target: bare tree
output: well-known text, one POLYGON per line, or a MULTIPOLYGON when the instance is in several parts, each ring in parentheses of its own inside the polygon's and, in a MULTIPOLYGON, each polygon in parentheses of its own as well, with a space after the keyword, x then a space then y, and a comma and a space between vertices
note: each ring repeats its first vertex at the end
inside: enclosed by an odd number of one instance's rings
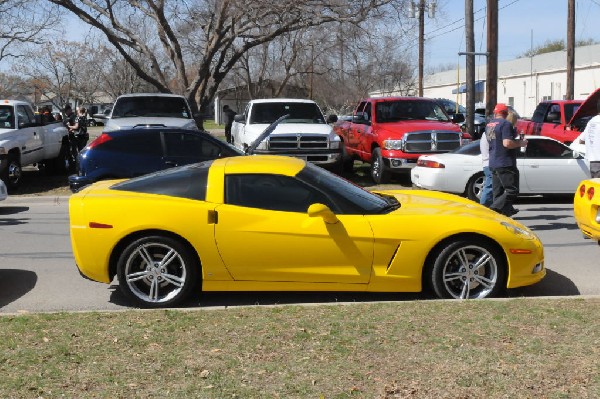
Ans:
POLYGON ((337 21, 348 22, 360 22, 393 0, 299 0, 292 2, 268 0, 192 0, 186 1, 164 0, 111 1, 101 0, 47 0, 70 11, 86 23, 101 31, 141 78, 151 84, 160 92, 182 92, 193 105, 194 110, 207 111, 221 82, 244 55, 251 49, 271 41, 284 34, 337 21))
POLYGON ((2 16, 2 22, 0 25, 0 61, 6 58, 15 58, 23 56, 22 45, 28 43, 41 44, 45 42, 44 37, 44 33, 56 28, 60 19, 57 6, 53 6, 42 0, 0 0, 0 16, 2 16))

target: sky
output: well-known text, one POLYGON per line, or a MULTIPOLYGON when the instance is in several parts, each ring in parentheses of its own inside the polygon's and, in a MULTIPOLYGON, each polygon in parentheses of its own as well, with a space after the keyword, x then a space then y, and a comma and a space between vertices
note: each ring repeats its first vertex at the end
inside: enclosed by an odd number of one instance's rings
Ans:
MULTIPOLYGON (((543 45, 546 41, 562 40, 566 42, 567 30, 568 0, 499 0, 498 5, 498 53, 499 62, 515 59, 533 47, 543 45)), ((465 51, 465 0, 437 0, 436 19, 430 19, 426 14, 425 21, 424 66, 426 70, 435 66, 453 64, 465 67, 465 57, 457 54, 465 51)), ((594 39, 600 43, 600 0, 576 0, 575 17, 576 17, 575 36, 576 40, 594 39)), ((486 0, 473 0, 475 52, 486 52, 486 0)), ((485 57, 479 55, 476 59, 476 64, 485 64, 485 57)), ((425 1, 430 4, 431 0, 425 1)))

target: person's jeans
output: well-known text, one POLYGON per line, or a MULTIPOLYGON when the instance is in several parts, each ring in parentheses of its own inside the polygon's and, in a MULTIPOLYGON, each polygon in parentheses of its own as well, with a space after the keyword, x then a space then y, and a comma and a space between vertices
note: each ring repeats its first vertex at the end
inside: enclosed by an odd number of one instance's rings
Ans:
POLYGON ((492 168, 493 201, 493 202, 490 208, 507 216, 512 216, 516 211, 513 206, 513 203, 517 197, 519 190, 519 170, 515 167, 492 168))
POLYGON ((493 193, 492 189, 493 185, 492 182, 493 178, 492 177, 492 173, 489 166, 484 166, 483 169, 484 176, 484 180, 482 188, 480 200, 480 204, 485 206, 490 207, 493 201, 493 193))

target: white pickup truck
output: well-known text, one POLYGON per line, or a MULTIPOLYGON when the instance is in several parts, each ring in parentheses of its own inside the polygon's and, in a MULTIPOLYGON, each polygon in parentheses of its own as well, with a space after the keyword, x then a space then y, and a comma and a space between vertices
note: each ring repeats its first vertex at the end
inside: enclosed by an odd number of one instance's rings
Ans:
POLYGON ((22 174, 22 167, 37 164, 42 165, 48 172, 65 172, 69 169, 68 160, 68 132, 65 126, 60 122, 55 122, 43 124, 39 115, 35 115, 29 103, 23 101, 9 100, 0 100, 0 176, 10 191, 20 186, 22 174))
POLYGON ((258 100, 251 100, 246 107, 243 114, 235 116, 232 126, 232 135, 233 145, 241 150, 246 151, 269 125, 284 115, 289 116, 280 122, 272 133, 257 145, 253 153, 258 154, 270 154, 297 157, 326 168, 337 172, 341 171, 341 155, 340 138, 334 133, 332 128, 326 121, 319 107, 314 101, 305 99, 262 99, 258 100))

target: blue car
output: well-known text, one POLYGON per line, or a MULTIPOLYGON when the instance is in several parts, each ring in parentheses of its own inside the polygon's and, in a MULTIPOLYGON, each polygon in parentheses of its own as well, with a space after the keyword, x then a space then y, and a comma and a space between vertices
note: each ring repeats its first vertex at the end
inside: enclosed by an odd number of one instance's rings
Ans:
POLYGON ((129 178, 177 166, 225 157, 244 155, 244 153, 227 143, 214 137, 207 133, 184 129, 145 126, 112 131, 103 133, 80 152, 77 163, 78 174, 69 176, 69 186, 74 193, 83 187, 99 180, 108 179, 129 178))

